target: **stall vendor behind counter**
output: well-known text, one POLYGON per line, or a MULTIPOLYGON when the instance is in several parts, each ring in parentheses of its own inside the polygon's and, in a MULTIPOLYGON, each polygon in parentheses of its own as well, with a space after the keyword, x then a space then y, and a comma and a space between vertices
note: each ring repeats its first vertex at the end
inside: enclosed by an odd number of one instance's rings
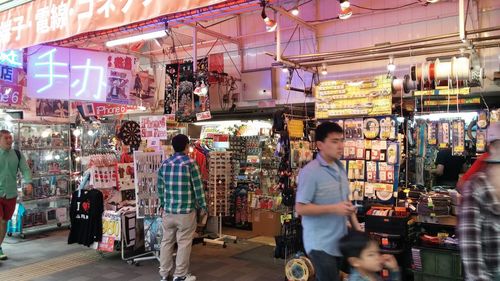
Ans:
POLYGON ((455 187, 459 178, 460 173, 466 170, 466 161, 465 157, 461 156, 456 156, 452 155, 452 151, 448 148, 439 151, 437 155, 436 162, 436 169, 432 170, 432 172, 435 176, 434 186, 450 186, 455 187))

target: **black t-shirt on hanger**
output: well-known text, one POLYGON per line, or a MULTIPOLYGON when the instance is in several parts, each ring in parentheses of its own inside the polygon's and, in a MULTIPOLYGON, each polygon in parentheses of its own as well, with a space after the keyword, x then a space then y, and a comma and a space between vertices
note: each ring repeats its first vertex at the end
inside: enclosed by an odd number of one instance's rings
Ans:
POLYGON ((91 190, 87 190, 75 191, 73 194, 70 207, 71 230, 68 239, 68 244, 78 243, 86 246, 90 246, 95 242, 100 242, 102 239, 102 216, 104 208, 103 194, 98 190, 95 189, 91 190))

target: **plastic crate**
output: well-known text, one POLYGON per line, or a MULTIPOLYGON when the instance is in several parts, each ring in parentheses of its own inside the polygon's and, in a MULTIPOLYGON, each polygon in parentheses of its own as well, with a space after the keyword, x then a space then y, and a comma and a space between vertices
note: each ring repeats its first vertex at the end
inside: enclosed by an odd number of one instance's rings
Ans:
POLYGON ((365 228, 367 232, 374 232, 390 234, 395 234, 405 236, 407 235, 408 223, 409 217, 386 216, 382 216, 366 215, 365 218, 365 228))
POLYGON ((431 275, 420 272, 414 272, 414 281, 462 281, 465 279, 461 278, 449 278, 431 275))
POLYGON ((424 279, 414 279, 417 280, 463 280, 463 270, 460 255, 458 251, 446 250, 434 249, 430 248, 418 247, 420 250, 420 255, 422 266, 422 271, 415 271, 415 274, 422 274, 428 277, 424 279), (430 277, 435 279, 426 279, 430 277))

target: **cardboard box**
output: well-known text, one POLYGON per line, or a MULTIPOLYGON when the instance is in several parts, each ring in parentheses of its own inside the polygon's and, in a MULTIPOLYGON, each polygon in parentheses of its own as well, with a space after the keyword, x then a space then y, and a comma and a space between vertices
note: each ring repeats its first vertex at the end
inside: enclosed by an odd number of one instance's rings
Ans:
POLYGON ((267 210, 254 209, 252 213, 252 220, 253 234, 260 236, 268 236, 272 237, 280 235, 282 226, 281 225, 280 218, 281 214, 273 211, 267 210))

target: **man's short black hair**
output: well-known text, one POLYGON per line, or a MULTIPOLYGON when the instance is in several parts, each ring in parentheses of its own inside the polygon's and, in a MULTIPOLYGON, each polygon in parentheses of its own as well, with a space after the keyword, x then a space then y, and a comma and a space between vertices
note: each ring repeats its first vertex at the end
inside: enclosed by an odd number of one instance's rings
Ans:
POLYGON ((189 138, 185 135, 181 134, 177 134, 179 135, 174 136, 172 140, 172 145, 174 149, 175 152, 184 152, 186 148, 189 143, 189 138))
POLYGON ((315 137, 316 135, 316 141, 319 141, 324 142, 330 133, 343 133, 343 130, 341 126, 336 123, 328 121, 323 123, 322 123, 316 128, 316 132, 315 137))
POLYGON ((339 243, 339 248, 344 258, 347 259, 353 257, 359 258, 363 250, 367 248, 371 243, 377 243, 371 237, 366 234, 362 232, 355 231, 348 234, 341 239, 339 243))

